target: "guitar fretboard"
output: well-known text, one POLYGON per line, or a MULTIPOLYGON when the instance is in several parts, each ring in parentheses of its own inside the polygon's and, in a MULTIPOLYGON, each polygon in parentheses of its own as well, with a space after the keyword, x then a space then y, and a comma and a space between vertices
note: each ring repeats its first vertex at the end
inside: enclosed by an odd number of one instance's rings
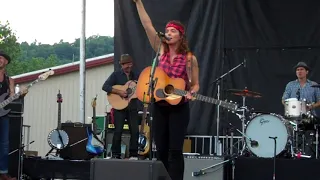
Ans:
MULTIPOLYGON (((19 92, 17 93, 3 101, 3 102, 0 103, 0 108, 3 108, 9 104, 13 101, 19 98, 21 94, 21 92, 19 92)), ((38 82, 39 81, 38 79, 34 81, 29 84, 26 88, 28 89, 34 84, 38 82)))
MULTIPOLYGON (((214 104, 219 105, 228 109, 233 110, 231 111, 235 111, 237 110, 237 106, 238 105, 227 102, 219 100, 206 96, 204 96, 200 94, 194 94, 193 97, 198 100, 201 101, 214 104)), ((184 96, 189 92, 187 91, 178 89, 174 89, 174 93, 172 93, 180 96, 184 96)))

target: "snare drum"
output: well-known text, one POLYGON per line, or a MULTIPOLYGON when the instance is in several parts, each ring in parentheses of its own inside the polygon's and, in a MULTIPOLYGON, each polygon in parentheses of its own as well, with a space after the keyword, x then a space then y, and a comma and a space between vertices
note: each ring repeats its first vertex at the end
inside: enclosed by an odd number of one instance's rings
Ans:
POLYGON ((301 114, 306 114, 307 112, 306 104, 306 100, 300 101, 299 102, 297 98, 290 98, 285 100, 285 117, 290 119, 295 118, 299 118, 303 115, 301 114))
POLYGON ((272 114, 259 114, 250 120, 245 131, 246 137, 247 135, 246 141, 247 147, 252 153, 258 157, 266 158, 270 158, 274 157, 274 149, 275 145, 274 140, 268 137, 277 137, 276 142, 277 142, 276 147, 276 155, 278 155, 282 152, 287 149, 287 145, 288 141, 291 136, 292 132, 292 127, 285 119, 278 115, 272 114), (249 138, 253 141, 258 141, 258 146, 251 145, 251 141, 247 138, 249 138))

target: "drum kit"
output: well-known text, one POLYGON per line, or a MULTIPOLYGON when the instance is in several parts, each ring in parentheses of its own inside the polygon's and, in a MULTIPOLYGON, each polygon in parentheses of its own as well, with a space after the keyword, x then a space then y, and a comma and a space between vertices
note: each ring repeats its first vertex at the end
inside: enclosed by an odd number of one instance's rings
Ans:
POLYGON ((284 101, 284 111, 283 115, 273 113, 257 112, 253 110, 248 110, 246 103, 246 98, 261 98, 262 96, 260 93, 247 90, 229 89, 228 92, 234 95, 242 97, 243 103, 237 114, 242 123, 242 131, 236 129, 242 136, 243 146, 240 155, 246 155, 264 158, 282 157, 287 158, 318 158, 318 126, 317 117, 312 115, 315 114, 308 110, 308 105, 304 99, 300 100, 297 98, 291 98, 284 101))

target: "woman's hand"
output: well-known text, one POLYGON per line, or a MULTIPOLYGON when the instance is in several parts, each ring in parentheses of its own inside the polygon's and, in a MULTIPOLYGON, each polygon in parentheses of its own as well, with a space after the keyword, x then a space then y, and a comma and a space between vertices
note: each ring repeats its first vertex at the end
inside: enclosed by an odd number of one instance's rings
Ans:
POLYGON ((195 92, 191 90, 192 91, 188 91, 188 92, 185 96, 187 99, 192 100, 194 99, 193 95, 195 92))

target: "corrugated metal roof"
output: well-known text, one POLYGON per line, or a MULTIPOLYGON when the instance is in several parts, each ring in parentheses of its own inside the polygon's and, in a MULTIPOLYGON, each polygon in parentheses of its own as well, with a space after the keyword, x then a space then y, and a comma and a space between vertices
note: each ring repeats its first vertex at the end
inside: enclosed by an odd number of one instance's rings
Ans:
MULTIPOLYGON (((49 70, 50 69, 55 71, 55 75, 59 75, 79 70, 80 61, 77 61, 75 62, 49 68, 39 70, 22 74, 14 76, 11 77, 15 80, 16 85, 18 83, 22 83, 34 80, 42 73, 43 73, 49 70)), ((86 69, 102 65, 102 64, 106 64, 113 63, 114 57, 114 53, 112 53, 110 54, 104 55, 92 58, 86 59, 86 69)))

